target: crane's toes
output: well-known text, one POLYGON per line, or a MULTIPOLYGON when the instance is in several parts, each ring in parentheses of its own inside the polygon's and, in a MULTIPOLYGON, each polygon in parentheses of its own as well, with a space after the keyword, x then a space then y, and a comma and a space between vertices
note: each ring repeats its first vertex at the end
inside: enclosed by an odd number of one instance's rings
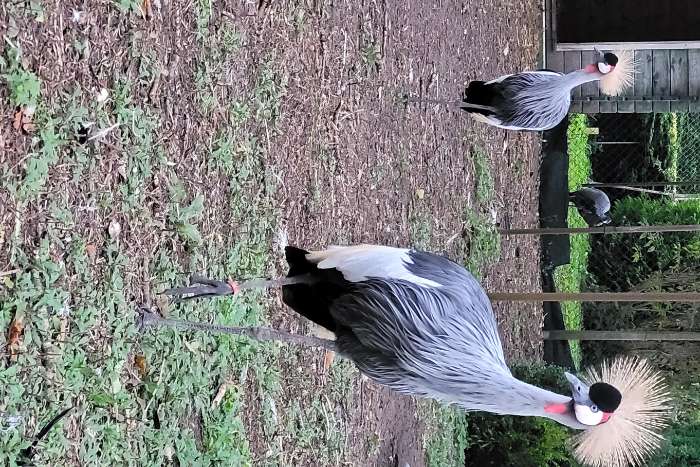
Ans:
POLYGON ((240 292, 241 288, 238 282, 230 278, 226 281, 231 290, 231 295, 235 295, 240 292))

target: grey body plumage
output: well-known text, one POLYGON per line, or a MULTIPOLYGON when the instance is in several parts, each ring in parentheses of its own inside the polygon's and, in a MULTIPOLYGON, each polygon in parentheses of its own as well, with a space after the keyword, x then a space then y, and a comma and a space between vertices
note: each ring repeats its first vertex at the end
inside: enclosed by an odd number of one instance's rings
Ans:
POLYGON ((609 212, 611 208, 611 203, 609 198, 605 192, 596 188, 589 187, 585 187, 569 194, 570 201, 573 202, 579 212, 589 225, 594 226, 598 226, 608 224, 612 222, 609 212))
MULTIPOLYGON (((568 405, 572 399, 522 382, 512 376, 506 364, 496 323, 488 297, 476 279, 462 267, 446 258, 428 253, 409 250, 390 249, 379 253, 372 259, 385 272, 383 277, 372 276, 372 270, 361 280, 338 285, 338 278, 332 275, 334 284, 324 283, 330 270, 342 272, 345 277, 355 277, 351 261, 317 261, 320 274, 306 285, 295 284, 286 287, 285 302, 297 311, 317 322, 324 322, 317 312, 325 305, 333 323, 331 331, 335 333, 337 346, 341 354, 355 362, 358 368, 371 379, 401 393, 427 397, 458 405, 466 410, 478 410, 501 414, 548 417, 575 428, 586 428, 570 414, 547 413, 544 408, 550 404, 568 405), (299 294, 319 297, 301 305, 299 294), (426 279, 435 285, 420 284, 426 279)), ((298 254, 290 255, 288 250, 287 257, 292 269, 300 273, 298 254)), ((360 259, 353 264, 372 264, 360 259)), ((306 258, 319 260, 311 252, 306 258)), ((373 252, 358 252, 369 256, 373 252)))
POLYGON ((601 54, 599 63, 565 74, 548 70, 528 71, 504 76, 487 82, 479 81, 471 81, 467 89, 464 102, 460 107, 474 116, 477 120, 503 129, 539 131, 547 130, 555 127, 566 117, 571 103, 571 93, 573 89, 585 83, 599 80, 612 70, 617 62, 617 57, 612 54, 601 54))

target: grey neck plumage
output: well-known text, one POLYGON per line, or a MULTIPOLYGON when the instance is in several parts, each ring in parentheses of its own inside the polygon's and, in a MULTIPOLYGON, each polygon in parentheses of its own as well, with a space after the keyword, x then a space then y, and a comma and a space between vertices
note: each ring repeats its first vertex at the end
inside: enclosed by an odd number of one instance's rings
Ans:
POLYGON ((474 393, 472 388, 463 394, 459 401, 453 401, 467 410, 478 410, 502 415, 531 416, 545 417, 575 429, 584 429, 591 428, 578 422, 572 413, 564 414, 547 413, 544 407, 551 404, 571 404, 571 398, 526 383, 515 378, 508 373, 497 372, 488 378, 493 380, 486 383, 490 389, 488 394, 474 393))
POLYGON ((580 69, 563 75, 562 80, 563 85, 569 90, 571 90, 583 84, 599 80, 603 75, 600 73, 590 73, 580 69))

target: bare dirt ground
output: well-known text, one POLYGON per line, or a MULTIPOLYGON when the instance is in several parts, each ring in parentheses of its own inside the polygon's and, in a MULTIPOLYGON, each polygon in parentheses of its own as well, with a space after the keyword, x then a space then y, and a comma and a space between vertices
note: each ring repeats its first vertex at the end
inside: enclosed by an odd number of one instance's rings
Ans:
MULTIPOLYGON (((159 120, 144 144, 161 147, 169 168, 177 173, 192 192, 206 191, 208 204, 199 230, 215 246, 222 236, 243 235, 227 210, 232 189, 226 176, 209 171, 207 149, 231 120, 229 104, 259 85, 261 70, 269 70, 286 82, 278 104, 264 110, 275 115, 275 125, 244 123, 263 149, 264 179, 275 183, 274 206, 280 217, 272 230, 296 244, 311 248, 336 243, 374 242, 395 245, 418 244, 461 260, 469 250, 470 229, 465 225, 465 211, 480 213, 503 226, 524 227, 537 224, 539 135, 507 133, 477 124, 458 111, 440 106, 402 102, 403 96, 458 100, 466 82, 535 67, 540 30, 539 2, 409 1, 316 2, 312 1, 211 2, 202 27, 201 1, 121 2, 135 7, 127 15, 109 2, 43 1, 44 22, 14 13, 10 5, 3 5, 0 32, 22 47, 25 64, 43 80, 42 94, 48 102, 93 101, 100 88, 114 89, 118 75, 132 82, 131 100, 159 120), (489 201, 476 200, 475 150, 488 155, 496 195, 489 201), (204 57, 203 47, 231 28, 238 38, 235 54, 204 57), (203 93, 212 103, 202 105, 203 93), (83 91, 71 95, 77 84, 83 91)), ((89 165, 89 176, 73 177, 70 164, 52 164, 45 191, 20 207, 6 189, 0 191, 0 222, 11 227, 22 215, 21 241, 27 251, 41 243, 53 196, 90 209, 76 209, 74 231, 98 245, 105 242, 109 220, 120 221, 122 246, 129 258, 150 258, 165 245, 184 257, 187 249, 166 234, 167 173, 156 169, 139 180, 148 195, 142 200, 153 222, 141 224, 139 214, 99 200, 104 191, 124 202, 124 147, 108 134, 89 165)), ((355 465, 424 465, 423 428, 413 398, 397 396, 357 377, 353 382, 352 406, 339 409, 347 422, 348 451, 355 465)), ((503 239, 499 259, 483 268, 484 287, 493 291, 539 291, 539 246, 535 238, 503 239)), ((494 305, 508 359, 541 358, 541 308, 535 305, 494 305)), ((302 400, 326 383, 321 354, 308 350, 292 351, 305 368, 282 368, 285 398, 302 400)), ((12 126, 16 110, 7 104, 7 90, 2 90, 1 162, 20 168, 31 146, 31 134, 20 135, 12 126)), ((132 261, 126 271, 133 301, 144 300, 149 284, 148 261, 132 261)), ((260 437, 255 392, 249 392, 246 422, 251 448, 257 456, 264 456, 265 443, 260 437)), ((304 322, 276 306, 269 319, 287 330, 307 330, 304 322)), ((0 269, 10 264, 9 227, 0 251, 0 269)), ((261 188, 251 183, 240 194, 254 200, 261 188)), ((313 466, 312 456, 299 461, 313 466)))

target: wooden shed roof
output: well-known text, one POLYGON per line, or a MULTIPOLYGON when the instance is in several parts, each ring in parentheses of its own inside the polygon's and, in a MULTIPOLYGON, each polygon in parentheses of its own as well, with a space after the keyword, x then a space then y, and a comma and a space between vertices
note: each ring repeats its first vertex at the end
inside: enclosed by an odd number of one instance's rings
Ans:
MULTIPOLYGON (((591 83, 581 86, 573 92, 571 112, 596 113, 617 113, 682 112, 700 112, 700 49, 688 48, 680 48, 678 43, 668 45, 677 48, 649 48, 639 49, 640 46, 662 47, 664 43, 654 44, 623 44, 621 48, 638 48, 633 52, 638 63, 633 86, 623 96, 611 97, 599 94, 598 83, 591 83)), ((561 50, 587 48, 586 44, 557 46, 554 30, 555 30, 553 7, 555 0, 546 0, 545 19, 545 55, 546 67, 555 71, 569 72, 594 62, 594 52, 590 50, 561 50)))

